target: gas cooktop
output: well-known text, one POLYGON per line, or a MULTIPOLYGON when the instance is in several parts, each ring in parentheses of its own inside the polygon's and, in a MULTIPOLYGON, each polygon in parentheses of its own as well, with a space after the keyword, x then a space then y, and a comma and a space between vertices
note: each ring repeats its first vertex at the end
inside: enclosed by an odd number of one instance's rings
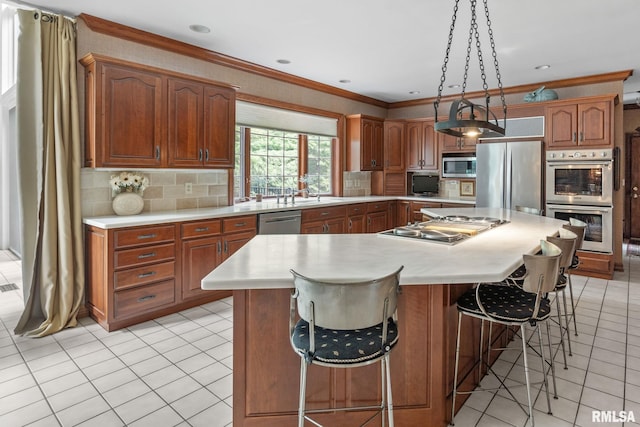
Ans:
POLYGON ((436 218, 429 221, 412 223, 379 233, 379 235, 393 237, 427 241, 452 245, 470 238, 480 233, 508 222, 509 221, 488 217, 470 217, 459 215, 436 218))

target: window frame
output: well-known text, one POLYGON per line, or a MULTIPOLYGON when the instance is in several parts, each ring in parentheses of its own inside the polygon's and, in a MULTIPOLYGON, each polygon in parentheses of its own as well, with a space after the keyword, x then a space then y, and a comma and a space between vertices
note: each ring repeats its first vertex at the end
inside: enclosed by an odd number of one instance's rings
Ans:
MULTIPOLYGON (((236 132, 240 132, 240 148, 241 170, 239 174, 234 173, 234 178, 232 184, 234 197, 242 199, 250 197, 251 191, 251 126, 236 125, 236 132), (237 194, 235 190, 235 178, 238 174, 242 182, 242 190, 241 194, 237 194)), ((309 160, 308 145, 308 134, 304 134, 296 132, 291 132, 283 130, 274 130, 290 133, 297 133, 298 137, 298 175, 302 176, 309 173, 308 160, 309 160)), ((336 175, 335 171, 338 166, 336 163, 338 148, 338 138, 334 137, 327 137, 331 139, 331 164, 330 173, 331 187, 330 192, 320 193, 320 195, 328 196, 336 194, 336 187, 338 184, 335 179, 336 175)), ((304 184, 297 180, 297 190, 298 192, 304 188, 304 184)), ((276 197, 273 195, 264 195, 265 198, 272 197, 276 197)), ((265 128, 254 127, 254 129, 260 129, 271 130, 265 128)), ((315 136, 323 136, 321 135, 312 135, 315 136)))

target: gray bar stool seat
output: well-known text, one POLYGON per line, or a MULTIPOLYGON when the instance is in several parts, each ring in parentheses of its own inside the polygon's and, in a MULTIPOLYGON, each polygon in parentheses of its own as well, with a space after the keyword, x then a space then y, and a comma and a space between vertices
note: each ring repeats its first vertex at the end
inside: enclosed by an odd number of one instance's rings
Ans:
POLYGON ((399 284, 400 269, 384 277, 362 282, 340 283, 316 280, 304 276, 292 270, 295 288, 291 295, 290 304, 290 339, 293 349, 301 357, 300 374, 300 391, 298 417, 298 426, 303 427, 306 419, 319 426, 308 414, 340 411, 369 410, 377 411, 364 423, 367 424, 380 413, 382 426, 386 426, 385 411, 387 415, 389 426, 393 426, 393 408, 389 359, 390 352, 399 340, 396 314, 397 302, 400 289, 399 284), (381 400, 380 405, 306 410, 306 396, 307 368, 311 364, 335 368, 350 368, 372 364, 379 360, 381 364, 381 400))

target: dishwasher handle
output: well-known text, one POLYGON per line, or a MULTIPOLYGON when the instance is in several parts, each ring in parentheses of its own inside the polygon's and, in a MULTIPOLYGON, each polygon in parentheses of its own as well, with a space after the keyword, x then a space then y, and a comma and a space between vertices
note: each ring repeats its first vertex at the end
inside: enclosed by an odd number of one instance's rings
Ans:
POLYGON ((273 223, 280 223, 285 222, 298 221, 300 220, 300 216, 289 216, 285 217, 277 217, 266 219, 262 222, 266 224, 273 223))

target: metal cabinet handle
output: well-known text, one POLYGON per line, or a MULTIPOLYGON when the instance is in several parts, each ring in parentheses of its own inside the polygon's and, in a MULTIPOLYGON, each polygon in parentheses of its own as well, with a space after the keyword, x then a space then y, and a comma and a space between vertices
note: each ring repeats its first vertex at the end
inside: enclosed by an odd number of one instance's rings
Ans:
POLYGON ((234 226, 237 227, 242 227, 246 225, 246 222, 242 222, 240 223, 235 223, 234 226))
POLYGON ((352 220, 350 219, 349 218, 349 222, 348 226, 351 231, 352 228, 352 220))
POLYGON ((156 146, 156 154, 155 152, 156 156, 155 155, 156 159, 156 160, 160 160, 160 147, 158 146, 156 146))
POLYGON ((208 231, 209 228, 207 227, 199 227, 194 230, 197 232, 201 232, 208 231))
POLYGON ((138 275, 138 278, 144 278, 153 276, 157 273, 155 271, 151 271, 151 272, 142 273, 138 275))
POLYGON ((154 233, 150 233, 148 234, 138 235, 137 238, 140 239, 148 239, 156 237, 156 234, 154 233))
POLYGON ((222 245, 220 241, 218 241, 217 244, 217 252, 220 254, 222 251, 222 245))
POLYGON ((200 149, 199 150, 198 160, 201 161, 203 160, 203 151, 204 150, 200 149))
POLYGON ((581 131, 580 134, 580 140, 581 142, 584 141, 584 132, 581 131))
POLYGON ((151 295, 149 295, 138 298, 137 302, 142 302, 153 299, 157 296, 153 294, 151 295))
POLYGON ((138 259, 144 259, 154 257, 156 256, 156 254, 155 252, 151 252, 151 253, 140 254, 138 257, 138 259))
POLYGON ((228 253, 228 243, 226 240, 224 243, 224 252, 227 253, 228 253))
POLYGON ((577 133, 575 132, 573 132, 572 138, 572 142, 576 142, 577 137, 577 133))
POLYGON ((323 216, 329 215, 329 212, 321 212, 320 215, 323 216))
POLYGON ((207 149, 205 149, 205 161, 208 162, 209 160, 209 150, 207 149))

